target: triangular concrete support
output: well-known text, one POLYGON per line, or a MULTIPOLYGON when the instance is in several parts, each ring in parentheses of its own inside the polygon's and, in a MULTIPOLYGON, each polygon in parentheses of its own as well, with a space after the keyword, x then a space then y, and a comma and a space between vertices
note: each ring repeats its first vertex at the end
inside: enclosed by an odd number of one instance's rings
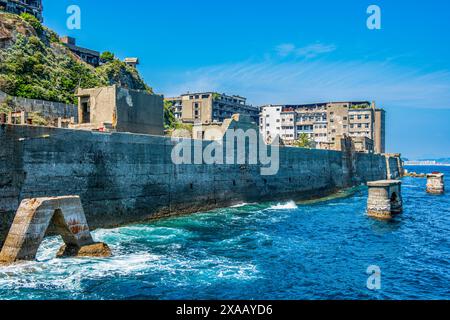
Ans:
POLYGON ((59 250, 58 256, 110 256, 111 252, 106 244, 98 243, 94 243, 85 216, 79 196, 66 196, 63 197, 27 199, 23 200, 16 214, 15 218, 0 254, 0 264, 9 264, 21 261, 29 261, 35 259, 39 247, 45 236, 45 235, 50 226, 60 235, 62 236, 65 246, 59 250))

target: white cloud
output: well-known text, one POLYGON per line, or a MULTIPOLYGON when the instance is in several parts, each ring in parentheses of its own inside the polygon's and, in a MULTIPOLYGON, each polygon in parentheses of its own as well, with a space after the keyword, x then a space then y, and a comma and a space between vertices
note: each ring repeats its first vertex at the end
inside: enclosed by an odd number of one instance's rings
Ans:
POLYGON ((284 43, 286 44, 281 44, 276 47, 276 50, 279 56, 280 55, 281 57, 285 57, 294 52, 296 48, 294 44, 288 43, 284 43))
POLYGON ((299 57, 303 57, 307 59, 316 57, 323 54, 332 52, 336 50, 336 45, 327 44, 323 44, 318 42, 313 44, 298 48, 293 43, 287 43, 278 45, 275 49, 279 56, 284 57, 291 56, 299 57))
POLYGON ((178 74, 174 77, 179 80, 179 85, 162 88, 168 95, 175 95, 188 91, 216 91, 242 95, 248 97, 250 102, 257 105, 264 104, 289 104, 328 101, 357 100, 376 100, 380 106, 391 106, 409 108, 450 108, 450 72, 446 70, 431 72, 425 72, 396 65, 392 62, 366 62, 362 61, 344 62, 333 62, 321 60, 307 61, 288 61, 267 60, 262 62, 256 61, 250 61, 205 67, 178 74))

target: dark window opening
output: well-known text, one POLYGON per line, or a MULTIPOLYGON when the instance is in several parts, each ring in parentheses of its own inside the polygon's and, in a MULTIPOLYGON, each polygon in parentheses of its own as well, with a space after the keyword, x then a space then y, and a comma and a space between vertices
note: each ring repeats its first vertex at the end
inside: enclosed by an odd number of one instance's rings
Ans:
POLYGON ((83 102, 82 105, 82 123, 90 123, 90 110, 89 103, 87 102, 83 102))

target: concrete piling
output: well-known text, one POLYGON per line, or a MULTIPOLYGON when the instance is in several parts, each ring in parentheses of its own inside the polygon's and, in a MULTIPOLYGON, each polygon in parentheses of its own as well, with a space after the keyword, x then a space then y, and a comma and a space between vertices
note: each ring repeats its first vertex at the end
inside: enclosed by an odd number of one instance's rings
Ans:
POLYGON ((391 219, 396 215, 402 213, 403 209, 403 203, 401 191, 401 181, 395 180, 381 180, 383 181, 368 182, 369 194, 367 208, 367 212, 369 216, 381 219, 391 219))
POLYGON ((433 173, 427 175, 427 192, 430 194, 443 194, 445 191, 444 178, 444 174, 440 173, 433 173))
POLYGON ((39 247, 48 229, 50 228, 62 237, 65 244, 60 250, 57 257, 78 256, 84 256, 106 257, 111 255, 111 252, 107 245, 102 243, 95 243, 92 238, 80 200, 79 196, 65 196, 67 197, 44 198, 26 199, 22 201, 0 254, 0 264, 10 264, 21 261, 27 261, 34 260, 39 247))

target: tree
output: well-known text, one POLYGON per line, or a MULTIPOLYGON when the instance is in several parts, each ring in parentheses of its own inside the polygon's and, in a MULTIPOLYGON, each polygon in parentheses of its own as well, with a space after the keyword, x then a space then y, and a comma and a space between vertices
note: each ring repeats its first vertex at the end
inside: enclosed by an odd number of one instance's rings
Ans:
POLYGON ((115 55, 112 53, 108 51, 106 51, 101 54, 100 58, 102 61, 102 62, 106 63, 111 62, 115 59, 115 55))
POLYGON ((294 142, 294 146, 302 148, 312 148, 314 147, 314 143, 309 137, 306 133, 302 133, 297 141, 294 142))
POLYGON ((176 119, 173 111, 173 106, 171 102, 169 101, 164 101, 164 125, 166 129, 171 129, 175 128, 176 119))

